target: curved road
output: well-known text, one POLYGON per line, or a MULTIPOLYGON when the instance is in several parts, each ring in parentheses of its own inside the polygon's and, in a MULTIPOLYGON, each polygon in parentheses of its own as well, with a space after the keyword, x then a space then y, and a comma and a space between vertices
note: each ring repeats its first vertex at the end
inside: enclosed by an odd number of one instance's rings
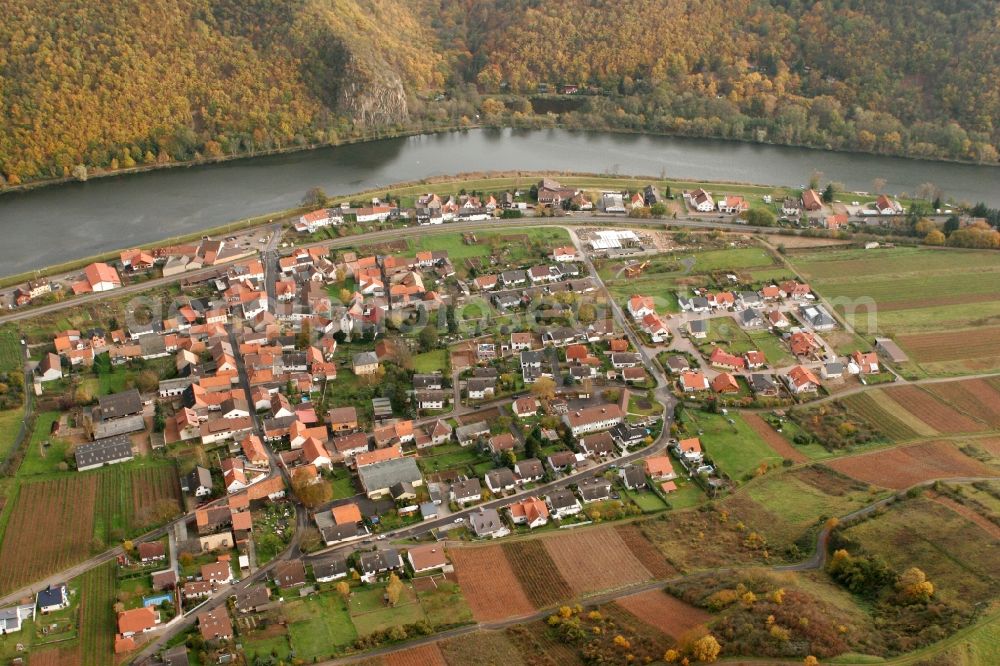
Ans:
MULTIPOLYGON (((469 230, 546 226, 559 226, 604 224, 611 226, 646 226, 656 228, 679 226, 749 232, 774 232, 777 228, 759 227, 728 223, 719 223, 695 219, 661 220, 636 219, 619 216, 600 217, 596 216, 580 216, 551 218, 532 217, 510 220, 498 219, 474 222, 452 222, 447 224, 428 226, 410 226, 400 229, 381 230, 347 236, 331 240, 299 245, 294 249, 316 247, 340 248, 363 244, 375 244, 400 238, 419 235, 423 236, 469 230)), ((48 314, 110 297, 115 298, 128 294, 139 293, 161 286, 204 278, 226 269, 227 265, 223 264, 174 276, 157 278, 106 292, 99 292, 75 296, 59 302, 33 307, 29 306, 0 317, 0 324, 24 320, 39 315, 48 314)), ((280 254, 288 255, 292 249, 282 253, 273 247, 280 239, 280 234, 272 232, 272 240, 264 252, 276 258, 280 254)))
MULTIPOLYGON (((483 630, 499 630, 518 624, 544 619, 553 612, 554 606, 531 614, 507 618, 498 621, 473 624, 426 636, 400 644, 391 645, 346 657, 320 662, 320 666, 338 666, 364 661, 376 657, 483 630)), ((958 478, 938 479, 922 482, 840 517, 837 523, 842 525, 861 519, 898 500, 914 488, 928 487, 939 481, 962 484, 984 481, 995 481, 996 477, 962 477, 958 478)), ((682 580, 688 576, 678 576, 671 579, 650 581, 568 601, 563 603, 580 602, 589 606, 602 605, 623 597, 655 589, 662 589, 666 583, 682 580)), ((827 557, 827 546, 831 530, 831 526, 825 526, 817 535, 814 554, 805 561, 790 565, 777 565, 769 568, 774 571, 803 571, 816 570, 825 566, 827 557)), ((737 570, 741 568, 761 568, 757 566, 727 568, 714 571, 737 570)), ((706 572, 700 571, 690 575, 700 575, 706 572)))

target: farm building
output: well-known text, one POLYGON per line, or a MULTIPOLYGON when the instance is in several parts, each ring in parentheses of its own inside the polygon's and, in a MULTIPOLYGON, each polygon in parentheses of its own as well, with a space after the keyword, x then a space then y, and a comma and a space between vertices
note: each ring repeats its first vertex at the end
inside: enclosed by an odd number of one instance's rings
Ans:
POLYGON ((134 459, 131 441, 128 435, 121 434, 76 446, 75 457, 78 471, 85 471, 98 468, 107 465, 124 462, 134 459))

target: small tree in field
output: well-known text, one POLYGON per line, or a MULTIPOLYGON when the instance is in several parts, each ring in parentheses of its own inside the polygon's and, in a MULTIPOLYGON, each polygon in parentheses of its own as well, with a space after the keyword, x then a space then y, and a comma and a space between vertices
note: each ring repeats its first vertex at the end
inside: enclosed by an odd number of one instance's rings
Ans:
POLYGON ((391 606, 395 606, 403 590, 403 583, 395 573, 391 573, 388 584, 386 588, 386 595, 391 606))

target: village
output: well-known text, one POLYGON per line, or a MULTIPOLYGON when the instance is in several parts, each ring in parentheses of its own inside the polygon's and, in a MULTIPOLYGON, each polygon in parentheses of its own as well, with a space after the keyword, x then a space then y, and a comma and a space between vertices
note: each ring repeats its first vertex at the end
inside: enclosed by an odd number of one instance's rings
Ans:
MULTIPOLYGON (((154 538, 126 542, 116 564, 130 591, 115 607, 114 653, 129 654, 155 643, 166 628, 192 626, 195 647, 219 658, 231 653, 234 637, 287 601, 351 596, 375 589, 397 598, 399 581, 448 574, 453 567, 440 541, 497 539, 534 530, 564 529, 697 503, 702 498, 723 496, 741 482, 715 460, 712 438, 675 415, 678 406, 723 415, 735 408, 783 409, 865 385, 894 381, 906 355, 890 338, 879 338, 871 349, 829 342, 844 326, 819 295, 796 277, 756 279, 736 259, 701 270, 699 258, 772 252, 744 238, 727 243, 707 234, 678 238, 662 231, 620 224, 464 231, 414 244, 401 240, 333 249, 317 241, 276 251, 279 238, 315 239, 317 232, 346 222, 376 224, 411 216, 419 225, 479 221, 519 208, 516 195, 441 197, 431 193, 418 197, 410 214, 378 200, 363 208, 324 208, 301 215, 288 235, 258 233, 256 242, 206 240, 192 246, 122 251, 118 268, 92 263, 69 289, 76 295, 115 290, 122 279, 155 271, 165 277, 186 276, 182 289, 158 309, 133 309, 87 328, 57 330, 47 343, 32 343, 34 394, 63 409, 50 434, 69 443, 61 469, 83 473, 148 457, 171 460, 178 470, 182 513, 154 538), (644 276, 686 262, 703 279, 649 293, 644 276)), ((23 621, 65 611, 78 593, 62 580, 37 593, 37 601, 0 610, 3 633, 16 634, 23 621)), ((593 208, 581 191, 544 178, 532 190, 538 208, 593 208)), ((631 196, 605 192, 596 205, 606 214, 656 206, 664 200, 654 187, 631 196)), ((715 201, 702 189, 682 197, 691 212, 740 214, 747 203, 735 195, 715 201)), ((790 219, 823 205, 812 190, 781 205, 790 219)), ((163 663, 182 664, 183 645, 162 655, 163 663)))

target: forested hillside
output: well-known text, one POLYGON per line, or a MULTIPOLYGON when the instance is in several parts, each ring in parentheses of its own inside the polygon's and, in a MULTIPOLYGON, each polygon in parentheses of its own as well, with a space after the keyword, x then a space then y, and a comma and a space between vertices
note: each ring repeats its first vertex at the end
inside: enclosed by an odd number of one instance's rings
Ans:
POLYGON ((831 0, 816 3, 791 0, 185 0, 89 2, 82 0, 7 0, 0 25, 0 173, 8 184, 119 168, 330 142, 379 129, 430 129, 481 120, 493 124, 554 124, 704 135, 996 163, 1000 139, 1000 3, 989 0, 831 0), (550 94, 569 84, 582 88, 569 104, 553 104, 550 94))

